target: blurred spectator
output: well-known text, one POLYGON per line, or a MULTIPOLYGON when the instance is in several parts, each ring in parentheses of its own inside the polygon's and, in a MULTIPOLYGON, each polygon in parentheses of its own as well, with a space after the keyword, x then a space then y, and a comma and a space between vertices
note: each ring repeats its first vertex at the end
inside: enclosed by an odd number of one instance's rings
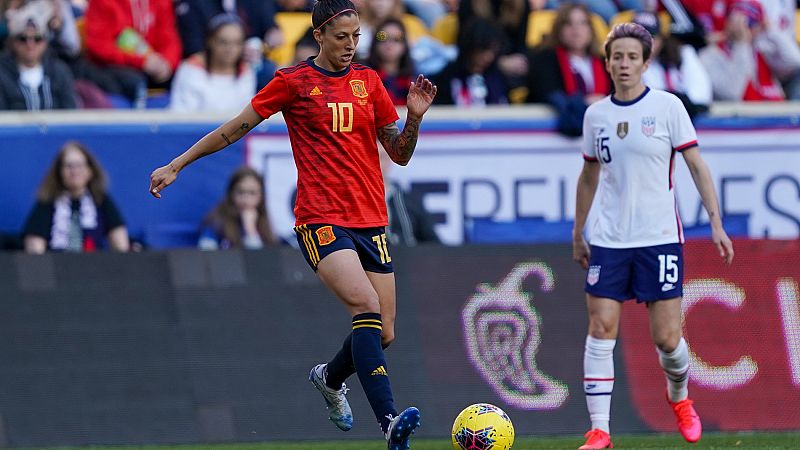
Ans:
POLYGON ((438 86, 438 91, 433 103, 475 107, 481 107, 488 104, 508 104, 508 90, 505 78, 497 66, 497 59, 500 52, 503 36, 493 22, 483 19, 474 19, 463 27, 459 34, 459 50, 458 57, 440 72, 434 76, 432 81, 438 86))
POLYGON ((256 70, 258 88, 263 87, 272 77, 276 68, 275 63, 265 58, 265 51, 282 45, 284 41, 283 33, 276 23, 274 18, 277 8, 274 0, 177 0, 175 8, 178 28, 182 41, 184 58, 203 50, 206 41, 208 25, 212 18, 223 13, 237 14, 244 26, 246 42, 244 49, 244 59, 256 70))
POLYGON ((318 55, 320 48, 313 35, 313 27, 310 25, 304 34, 295 44, 295 48, 292 65, 298 64, 300 62, 305 61, 309 58, 318 55))
POLYGON ((715 44, 724 38, 724 33, 727 9, 731 0, 661 0, 665 8, 673 18, 679 17, 680 13, 675 13, 681 9, 684 9, 691 16, 695 17, 705 30, 707 44, 715 44))
POLYGON ((48 32, 47 21, 52 15, 52 4, 45 1, 37 1, 18 9, 9 11, 8 27, 10 38, 9 51, 0 58, 0 110, 43 110, 76 108, 76 103, 74 81, 68 67, 61 61, 47 53, 48 43, 47 36, 48 32))
POLYGON ((283 12, 310 12, 312 11, 315 0, 276 0, 276 4, 278 11, 283 12))
POLYGON ((644 83, 649 87, 668 91, 679 97, 692 118, 699 113, 708 111, 713 97, 711 81, 695 50, 691 45, 683 44, 671 35, 665 36, 661 35, 659 20, 655 14, 648 12, 639 12, 634 17, 634 22, 640 24, 653 35, 653 46, 649 65, 643 76, 644 83))
MULTIPOLYGON (((429 29, 441 18, 448 13, 449 2, 442 0, 404 0, 404 4, 407 10, 408 11, 421 19, 429 29)), ((453 11, 457 10, 457 6, 452 10, 453 11)))
POLYGON ((590 18, 590 13, 585 5, 568 3, 561 6, 556 15, 551 33, 546 38, 541 47, 533 50, 530 60, 535 70, 530 71, 528 79, 528 103, 547 103, 554 107, 558 115, 557 124, 558 131, 569 136, 578 136, 582 134, 583 117, 587 106, 604 97, 610 93, 611 85, 599 48, 590 18))
MULTIPOLYGON (((583 4, 592 12, 600 16, 608 23, 618 12, 629 10, 641 11, 644 5, 642 0, 575 0, 576 3, 583 4)), ((547 8, 552 9, 557 9, 566 2, 559 0, 547 0, 547 8)))
POLYGON ((768 27, 776 32, 784 33, 788 39, 792 41, 796 41, 796 15, 798 4, 795 0, 760 0, 763 7, 768 27))
POLYGON ((402 19, 405 12, 402 0, 370 0, 364 2, 359 9, 359 13, 361 36, 356 51, 358 59, 362 60, 366 60, 369 56, 372 40, 378 28, 382 23, 391 18, 398 19, 402 19))
POLYGON ((137 107, 143 107, 146 96, 146 87, 166 87, 180 61, 181 55, 181 44, 175 25, 175 18, 172 7, 172 0, 90 0, 85 16, 86 38, 85 43, 89 58, 96 62, 117 83, 111 92, 123 95, 137 107))
POLYGON ((399 245, 414 246, 421 243, 441 243, 435 231, 432 219, 420 199, 410 196, 391 180, 390 175, 394 163, 385 151, 380 150, 380 164, 383 176, 389 221, 387 229, 387 235, 392 245, 399 245))
POLYGON ((39 187, 37 195, 37 202, 28 218, 23 231, 25 252, 40 254, 48 250, 78 252, 90 252, 95 250, 108 248, 119 251, 129 251, 128 233, 119 211, 106 190, 107 180, 106 174, 94 156, 80 142, 72 141, 64 144, 39 187))
POLYGON ((172 84, 170 109, 178 111, 220 111, 237 112, 256 94, 256 78, 254 70, 243 58, 244 40, 244 28, 238 16, 226 12, 211 19, 207 36, 205 50, 186 59, 178 68, 172 84))
POLYGON ((208 215, 204 221, 198 243, 199 248, 205 250, 212 250, 234 248, 258 249, 277 242, 272 232, 264 198, 264 187, 262 178, 254 169, 243 167, 234 172, 229 181, 225 197, 208 215))
POLYGON ((700 51, 700 58, 711 77, 715 100, 738 101, 778 101, 786 98, 778 76, 784 76, 790 86, 796 89, 797 77, 800 70, 800 54, 795 43, 787 43, 782 34, 771 32, 764 21, 763 9, 757 1, 737 1, 731 5, 727 16, 724 40, 714 45, 710 45, 700 51))
POLYGON ((378 29, 373 38, 373 44, 366 64, 377 71, 394 105, 401 106, 405 105, 410 85, 415 75, 415 71, 404 26, 401 20, 395 19, 387 19, 378 29))
POLYGON ((494 23, 502 33, 502 38, 497 61, 497 65, 511 88, 523 85, 528 69, 526 38, 530 8, 529 0, 461 0, 458 9, 459 26, 463 27, 473 18, 480 18, 494 23))

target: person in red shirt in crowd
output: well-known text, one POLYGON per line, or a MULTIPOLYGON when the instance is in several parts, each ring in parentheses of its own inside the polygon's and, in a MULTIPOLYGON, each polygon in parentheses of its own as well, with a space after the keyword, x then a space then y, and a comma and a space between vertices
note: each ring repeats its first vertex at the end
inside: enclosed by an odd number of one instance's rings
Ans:
POLYGON ((286 122, 298 172, 295 231, 305 258, 323 282, 343 303, 352 317, 352 330, 347 336, 341 349, 329 363, 314 366, 308 378, 323 395, 329 409, 329 417, 342 431, 352 428, 352 413, 346 398, 345 379, 356 372, 391 450, 408 449, 410 436, 419 425, 420 416, 418 408, 410 407, 399 413, 395 408, 383 349, 394 340, 395 300, 395 282, 385 229, 388 221, 376 139, 380 142, 396 164, 407 165, 414 151, 422 118, 432 103, 438 88, 420 74, 408 89, 406 122, 401 132, 396 125, 397 113, 382 82, 374 70, 353 62, 360 33, 359 15, 351 0, 319 0, 311 13, 315 39, 321 48, 318 55, 294 66, 277 71, 274 78, 252 100, 241 113, 201 139, 184 153, 151 174, 150 193, 156 197, 175 180, 180 171, 195 160, 220 150, 238 140, 266 118, 281 111, 286 122))
POLYGON ((723 39, 715 44, 711 44, 702 49, 699 54, 700 59, 710 76, 715 100, 730 101, 782 101, 786 98, 776 72, 781 66, 780 58, 774 57, 787 52, 768 52, 760 43, 767 32, 762 5, 755 0, 738 0, 729 7, 723 39))
POLYGON ((122 88, 123 94, 137 106, 142 106, 146 93, 146 87, 169 87, 169 82, 181 59, 182 48, 175 22, 172 0, 91 0, 85 14, 86 32, 86 47, 89 58, 103 67, 105 71, 118 80, 122 88))

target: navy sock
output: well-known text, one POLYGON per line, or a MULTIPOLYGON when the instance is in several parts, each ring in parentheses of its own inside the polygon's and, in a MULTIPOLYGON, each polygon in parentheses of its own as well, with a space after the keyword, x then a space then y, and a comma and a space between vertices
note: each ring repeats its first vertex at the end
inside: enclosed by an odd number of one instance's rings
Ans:
POLYGON ((359 379, 374 413, 384 432, 388 429, 389 422, 388 415, 396 416, 397 412, 395 408, 381 341, 381 315, 376 313, 362 313, 353 317, 352 348, 353 362, 359 379))
POLYGON ((353 363, 352 340, 352 331, 345 339, 342 347, 334 357, 327 363, 327 370, 326 385, 331 388, 336 390, 340 389, 346 379, 356 371, 353 363))

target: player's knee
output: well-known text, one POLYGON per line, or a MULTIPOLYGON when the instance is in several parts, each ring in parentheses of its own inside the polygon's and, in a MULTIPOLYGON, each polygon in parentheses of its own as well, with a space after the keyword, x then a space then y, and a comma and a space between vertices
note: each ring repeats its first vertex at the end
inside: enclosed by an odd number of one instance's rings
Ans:
POLYGON ((355 314, 366 313, 379 313, 381 312, 379 299, 376 293, 372 292, 363 292, 346 299, 355 314))
POLYGON ((680 333, 672 333, 666 332, 662 333, 654 334, 653 339, 654 343, 659 350, 666 353, 672 353, 677 348, 680 341, 680 333))
POLYGON ((589 335, 597 339, 616 339, 618 330, 617 324, 611 322, 599 320, 591 320, 589 327, 589 335))

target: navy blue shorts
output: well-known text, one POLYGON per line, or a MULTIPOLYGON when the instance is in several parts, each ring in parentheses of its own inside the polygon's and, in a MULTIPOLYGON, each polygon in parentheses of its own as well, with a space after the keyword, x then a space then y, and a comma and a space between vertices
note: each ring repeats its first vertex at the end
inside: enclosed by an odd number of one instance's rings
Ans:
POLYGON ((356 252, 365 271, 380 273, 393 273, 392 259, 389 253, 386 233, 384 227, 365 228, 347 228, 334 225, 319 224, 300 225, 294 228, 300 248, 307 262, 316 273, 319 263, 324 257, 338 250, 350 249, 356 252))
POLYGON ((591 246, 591 254, 585 287, 586 292, 595 296, 623 301, 636 298, 638 302, 645 302, 673 298, 682 296, 683 264, 683 244, 675 243, 655 246, 624 249, 616 249, 591 246))

